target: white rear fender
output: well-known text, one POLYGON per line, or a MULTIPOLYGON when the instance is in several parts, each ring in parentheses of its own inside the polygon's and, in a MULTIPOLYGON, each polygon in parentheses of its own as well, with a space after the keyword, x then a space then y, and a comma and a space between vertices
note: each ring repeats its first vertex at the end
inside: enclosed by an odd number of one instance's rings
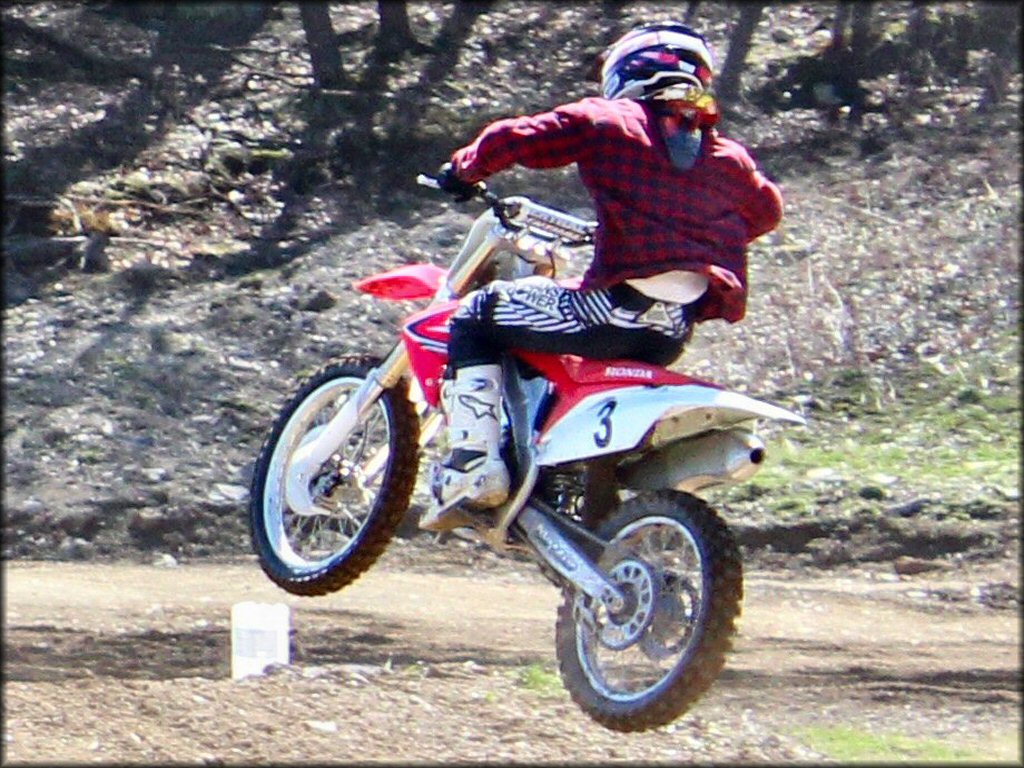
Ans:
POLYGON ((803 416, 742 394, 695 384, 654 387, 639 385, 593 394, 583 399, 537 438, 537 464, 545 466, 635 449, 653 427, 650 447, 657 447, 689 436, 759 418, 765 418, 805 424, 803 416))

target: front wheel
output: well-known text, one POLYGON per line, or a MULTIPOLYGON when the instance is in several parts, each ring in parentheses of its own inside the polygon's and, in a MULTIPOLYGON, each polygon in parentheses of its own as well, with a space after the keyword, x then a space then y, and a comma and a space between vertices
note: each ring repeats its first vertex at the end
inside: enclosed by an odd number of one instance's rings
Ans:
POLYGON ((310 492, 315 504, 314 512, 301 514, 291 509, 285 499, 285 470, 292 455, 301 444, 315 435, 359 388, 377 361, 366 358, 348 358, 326 366, 307 379, 281 410, 256 461, 251 488, 250 523, 252 543, 263 571, 279 586, 293 594, 311 596, 335 591, 353 581, 377 560, 403 520, 415 484, 418 462, 419 422, 404 380, 382 393, 369 412, 310 480, 310 492))
POLYGON ((713 509, 691 494, 665 491, 637 496, 622 505, 621 510, 601 525, 597 535, 609 543, 598 564, 626 596, 626 606, 615 615, 576 591, 567 590, 556 623, 556 648, 563 682, 576 703, 595 720, 613 731, 641 731, 667 724, 685 712, 715 681, 730 649, 742 598, 742 564, 735 539, 713 509))

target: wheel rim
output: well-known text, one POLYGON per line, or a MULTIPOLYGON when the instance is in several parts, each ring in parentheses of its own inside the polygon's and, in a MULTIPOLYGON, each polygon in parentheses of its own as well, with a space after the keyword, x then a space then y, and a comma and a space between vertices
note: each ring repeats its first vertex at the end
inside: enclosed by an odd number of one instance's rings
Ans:
POLYGON ((382 398, 335 452, 313 476, 311 494, 316 505, 328 513, 298 515, 287 506, 284 493, 285 468, 289 459, 296 449, 316 435, 362 383, 362 378, 336 378, 323 384, 304 399, 288 420, 279 437, 269 463, 263 496, 263 517, 270 547, 281 561, 296 571, 315 571, 348 552, 354 545, 377 503, 385 472, 391 441, 392 423, 382 398))
POLYGON ((700 630, 705 612, 705 559, 698 543, 688 528, 670 517, 646 517, 625 527, 618 533, 607 551, 614 552, 599 564, 615 578, 615 573, 632 574, 629 580, 642 586, 643 581, 632 567, 622 568, 622 563, 643 563, 650 578, 653 593, 646 617, 640 613, 644 608, 643 599, 628 616, 612 616, 602 608, 594 607, 593 622, 577 621, 575 625, 577 655, 592 687, 610 701, 629 702, 646 696, 669 681, 675 671, 687 662, 701 634, 700 630))

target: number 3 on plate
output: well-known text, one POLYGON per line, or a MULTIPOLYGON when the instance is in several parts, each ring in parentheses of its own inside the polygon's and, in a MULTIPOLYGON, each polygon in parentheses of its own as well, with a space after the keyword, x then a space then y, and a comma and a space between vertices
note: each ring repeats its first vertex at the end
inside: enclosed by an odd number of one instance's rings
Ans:
POLYGON ((594 435, 595 444, 600 448, 605 448, 610 444, 612 436, 612 429, 611 416, 616 407, 616 401, 612 399, 605 402, 600 408, 597 414, 600 428, 594 435))

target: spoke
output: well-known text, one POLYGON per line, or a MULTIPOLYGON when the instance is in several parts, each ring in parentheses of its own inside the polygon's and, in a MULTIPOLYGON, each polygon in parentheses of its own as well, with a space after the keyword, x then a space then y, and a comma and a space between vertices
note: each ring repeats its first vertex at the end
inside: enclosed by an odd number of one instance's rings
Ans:
POLYGON ((343 446, 341 452, 347 462, 353 464, 358 464, 362 455, 365 451, 369 436, 369 433, 365 424, 357 429, 349 438, 348 442, 343 446))
POLYGON ((305 548, 302 544, 306 538, 306 533, 308 528, 311 524, 311 517, 295 515, 291 517, 290 524, 290 533, 288 537, 290 542, 299 544, 298 549, 303 555, 305 548))
MULTIPOLYGON (((701 558, 694 542, 684 529, 677 524, 652 521, 637 528, 620 540, 619 557, 634 557, 647 563, 663 592, 659 596, 659 614, 636 643, 617 651, 602 645, 599 635, 583 632, 578 636, 583 654, 590 659, 590 665, 597 677, 596 684, 611 695, 629 697, 642 695, 660 682, 674 667, 693 634, 693 621, 699 608, 700 591, 692 585, 701 583, 701 558)), ((595 618, 599 627, 607 626, 613 619, 603 610, 597 610, 595 618)))
POLYGON ((372 439, 382 432, 386 434, 386 422, 380 409, 376 409, 367 416, 365 421, 354 435, 345 451, 346 455, 353 463, 359 463, 358 459, 364 455, 372 439))
MULTIPOLYGON (((389 456, 390 431, 384 408, 375 408, 366 420, 333 455, 323 470, 335 476, 321 487, 320 503, 330 508, 330 514, 306 515, 286 515, 286 537, 293 551, 304 560, 315 561, 342 551, 355 539, 362 527, 379 491, 379 479, 386 469, 389 456)), ((321 430, 348 400, 350 392, 335 393, 328 402, 324 402, 312 411, 302 432, 307 436, 321 430)))
POLYGON ((363 520, 354 515, 346 509, 341 509, 341 516, 337 519, 340 533, 350 539, 356 535, 363 524, 363 520))
POLYGON ((309 534, 304 548, 307 554, 315 556, 319 551, 322 546, 323 517, 318 516, 310 518, 309 534))
POLYGON ((377 479, 385 467, 390 454, 388 446, 386 445, 377 450, 369 459, 361 469, 357 468, 359 480, 364 488, 377 479))
POLYGON ((289 453, 315 439, 347 403, 362 381, 357 377, 328 383, 299 407, 280 440, 281 456, 274 459, 274 482, 264 496, 269 506, 267 517, 275 520, 279 536, 273 545, 282 547, 282 556, 297 564, 314 566, 325 559, 344 554, 353 544, 378 501, 391 453, 392 426, 386 404, 382 402, 371 408, 364 421, 336 447, 334 453, 315 474, 311 488, 317 505, 313 514, 297 515, 288 508, 283 495, 284 473, 289 453))

